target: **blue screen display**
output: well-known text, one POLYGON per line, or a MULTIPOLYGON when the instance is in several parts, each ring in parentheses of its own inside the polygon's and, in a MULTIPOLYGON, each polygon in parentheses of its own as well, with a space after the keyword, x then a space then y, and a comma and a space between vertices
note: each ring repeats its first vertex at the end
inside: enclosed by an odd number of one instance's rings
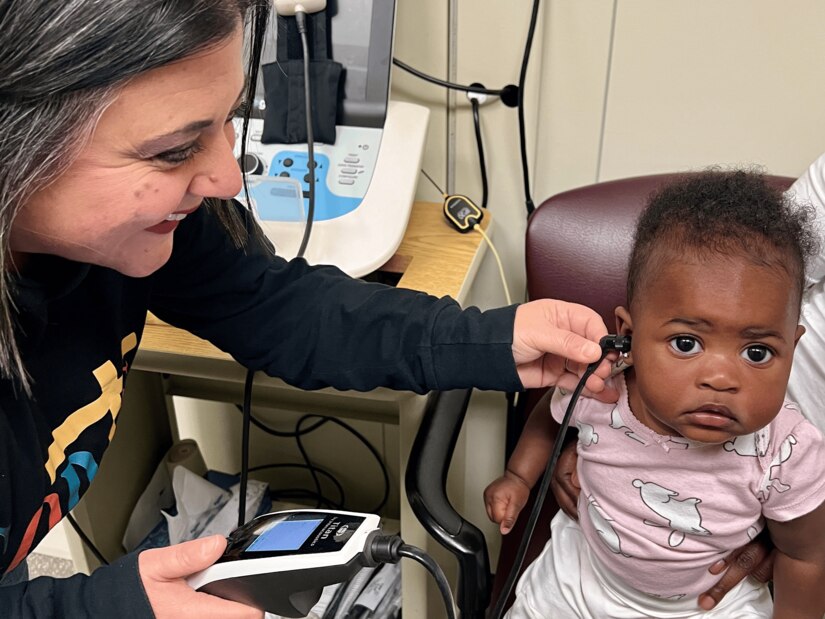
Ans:
POLYGON ((312 520, 287 520, 281 521, 262 533, 246 548, 246 552, 290 551, 299 549, 323 519, 314 519, 312 520))

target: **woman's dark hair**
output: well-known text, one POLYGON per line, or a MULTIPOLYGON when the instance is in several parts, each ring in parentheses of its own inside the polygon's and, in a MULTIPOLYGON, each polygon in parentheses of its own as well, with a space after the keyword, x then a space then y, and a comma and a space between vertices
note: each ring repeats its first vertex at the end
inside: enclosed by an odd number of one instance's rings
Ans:
MULTIPOLYGON (((249 32, 247 101, 252 102, 270 0, 3 0, 0 4, 0 114, 3 124, 0 136, 0 332, 0 375, 18 379, 27 392, 30 386, 16 342, 10 283, 10 233, 15 216, 30 196, 56 179, 70 166, 89 139, 99 117, 130 78, 216 46, 229 37, 243 23, 249 32)), ((217 213, 237 244, 243 244, 244 230, 235 209, 217 208, 217 213)), ((244 122, 243 138, 248 129, 244 122)))
POLYGON ((688 175, 654 193, 638 221, 629 266, 627 286, 627 300, 629 307, 656 265, 685 255, 705 257, 712 254, 743 256, 757 264, 785 270, 797 285, 801 303, 806 265, 819 248, 817 233, 813 225, 814 215, 811 206, 796 204, 762 174, 747 170, 709 170, 688 175))

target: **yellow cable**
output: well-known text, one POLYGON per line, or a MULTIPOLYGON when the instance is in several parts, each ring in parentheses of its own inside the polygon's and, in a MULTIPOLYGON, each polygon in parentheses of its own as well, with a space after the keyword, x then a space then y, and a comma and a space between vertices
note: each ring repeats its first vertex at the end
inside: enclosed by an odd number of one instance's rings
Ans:
POLYGON ((493 244, 488 236, 484 231, 479 224, 474 224, 473 229, 481 234, 491 250, 497 263, 500 275, 504 290, 507 305, 511 305, 512 303, 502 263, 499 255, 493 244))

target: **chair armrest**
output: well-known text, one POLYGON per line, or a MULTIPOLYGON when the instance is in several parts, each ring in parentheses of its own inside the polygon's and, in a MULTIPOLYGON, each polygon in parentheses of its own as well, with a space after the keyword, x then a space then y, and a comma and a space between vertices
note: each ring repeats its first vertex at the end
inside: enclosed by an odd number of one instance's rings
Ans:
POLYGON ((430 395, 422 421, 411 451, 405 477, 406 493, 413 511, 426 531, 457 557, 459 565, 459 578, 456 602, 463 619, 483 618, 490 599, 491 579, 486 542, 482 532, 470 522, 465 520, 455 511, 446 494, 446 482, 449 466, 471 394, 471 389, 442 392, 435 392, 430 395))

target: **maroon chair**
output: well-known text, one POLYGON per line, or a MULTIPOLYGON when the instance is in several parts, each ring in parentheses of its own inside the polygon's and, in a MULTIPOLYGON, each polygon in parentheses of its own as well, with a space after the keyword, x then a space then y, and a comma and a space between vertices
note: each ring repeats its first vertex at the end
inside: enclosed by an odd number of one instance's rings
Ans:
MULTIPOLYGON (((642 176, 594 184, 564 192, 548 199, 537 208, 529 220, 526 238, 526 270, 529 299, 553 298, 589 306, 599 313, 610 331, 615 329, 614 308, 627 302, 625 287, 628 261, 636 219, 651 194, 660 187, 689 173, 642 176)), ((491 606, 495 603, 510 572, 532 505, 532 501, 522 511, 514 530, 504 538, 494 581, 491 606)), ((551 495, 544 505, 521 570, 537 557, 549 537, 550 521, 559 508, 551 495)), ((527 392, 528 404, 523 410, 532 411, 534 406, 546 406, 550 394, 546 390, 527 392)), ((795 179, 771 175, 769 182, 784 191, 795 179)))

